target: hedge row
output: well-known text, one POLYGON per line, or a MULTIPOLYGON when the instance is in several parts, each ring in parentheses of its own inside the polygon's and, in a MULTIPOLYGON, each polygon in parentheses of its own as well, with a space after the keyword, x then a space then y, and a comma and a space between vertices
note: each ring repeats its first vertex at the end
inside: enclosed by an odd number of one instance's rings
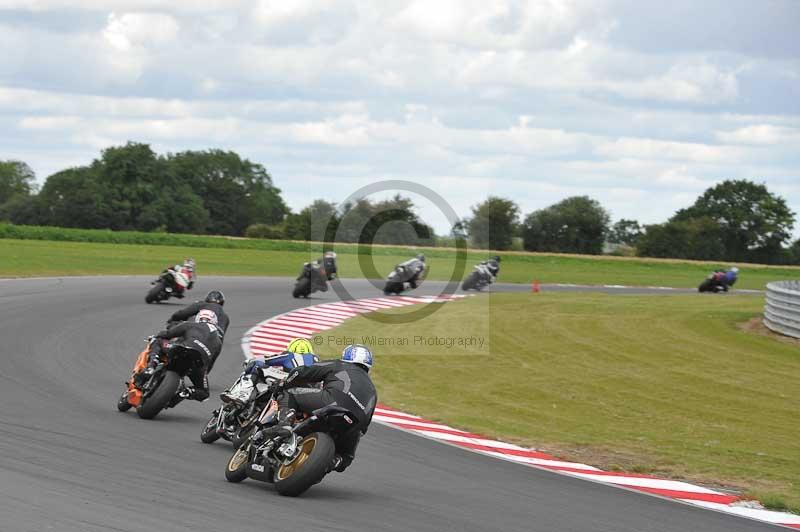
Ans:
MULTIPOLYGON (((245 238, 149 232, 67 228, 47 226, 31 226, 0 223, 0 239, 38 240, 166 246, 174 246, 208 248, 248 249, 270 251, 291 251, 304 252, 321 251, 322 247, 321 243, 265 239, 261 238, 245 238)), ((336 253, 353 254, 358 253, 380 255, 406 255, 414 252, 408 248, 396 247, 376 247, 364 246, 360 248, 354 244, 335 244, 336 253)), ((425 249, 426 255, 440 257, 452 257, 454 252, 450 250, 437 250, 425 249)))

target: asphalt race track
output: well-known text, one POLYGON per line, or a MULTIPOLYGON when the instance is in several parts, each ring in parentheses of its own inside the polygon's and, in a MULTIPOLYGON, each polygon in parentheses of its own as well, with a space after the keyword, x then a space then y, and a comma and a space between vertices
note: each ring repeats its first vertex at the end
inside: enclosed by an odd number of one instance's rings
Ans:
MULTIPOLYGON (((197 298, 213 287, 224 290, 231 321, 226 346, 211 376, 212 399, 204 403, 186 402, 150 421, 140 420, 134 412, 118 413, 115 404, 144 338, 161 327, 169 314, 185 302, 146 306, 143 300, 150 278, 133 277, 12 280, 0 284, 0 531, 38 531, 288 531, 485 531, 732 532, 776 529, 769 525, 490 458, 378 425, 372 425, 353 466, 344 474, 333 473, 298 500, 278 496, 269 485, 250 480, 236 485, 224 481, 224 466, 233 449, 224 440, 208 446, 199 441, 200 430, 218 401, 217 395, 239 373, 243 359, 238 340, 246 330, 266 317, 308 304, 335 300, 333 291, 307 301, 291 299, 289 278, 199 278, 197 298)), ((380 295, 367 281, 346 282, 355 297, 380 295)), ((418 293, 433 293, 442 283, 428 282, 418 293)))

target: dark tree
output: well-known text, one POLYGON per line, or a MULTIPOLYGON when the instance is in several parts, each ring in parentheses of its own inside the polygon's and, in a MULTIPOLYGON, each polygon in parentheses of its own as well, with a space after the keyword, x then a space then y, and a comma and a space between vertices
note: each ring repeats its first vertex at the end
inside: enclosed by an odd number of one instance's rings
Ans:
POLYGON ((788 253, 788 263, 795 265, 800 265, 800 238, 791 245, 787 251, 788 253))
POLYGON ((643 233, 642 228, 638 222, 634 220, 621 219, 612 226, 608 234, 608 242, 615 244, 622 244, 630 246, 636 246, 637 242, 643 233))
POLYGON ((98 166, 67 169, 49 177, 38 196, 42 208, 40 224, 67 227, 125 229, 131 228, 130 217, 130 202, 123 199, 119 199, 111 186, 100 177, 98 166))
POLYGON ((241 158, 237 153, 218 150, 199 151, 188 151, 168 156, 167 160, 170 171, 180 183, 188 185, 194 193, 200 197, 204 207, 209 212, 209 219, 206 231, 213 234, 224 234, 241 235, 250 224, 259 223, 271 225, 280 223, 288 212, 288 209, 280 196, 280 192, 272 183, 271 178, 263 166, 241 158))
POLYGON ((640 256, 705 260, 720 260, 724 254, 723 232, 716 220, 706 217, 679 221, 673 221, 662 224, 646 226, 646 231, 639 239, 637 245, 637 254, 640 256))
POLYGON ((319 199, 296 214, 289 214, 284 223, 284 232, 287 239, 298 240, 323 241, 333 242, 339 222, 338 214, 335 204, 319 199))
POLYGON ((484 249, 506 250, 511 249, 512 241, 519 219, 519 208, 515 202, 502 198, 491 196, 483 202, 472 207, 472 217, 466 223, 473 246, 484 249))
POLYGON ((535 251, 592 254, 602 253, 610 218, 608 213, 597 201, 585 196, 569 197, 554 205, 532 213, 525 219, 523 230, 524 245, 526 250, 535 251))
POLYGON ((435 241, 435 235, 432 228, 421 221, 415 212, 413 202, 408 198, 397 195, 392 198, 374 203, 365 198, 360 199, 354 203, 344 205, 338 223, 336 240, 342 242, 356 242, 368 244, 372 243, 381 244, 432 245, 435 241))
POLYGON ((5 203, 15 196, 28 196, 35 191, 35 176, 33 171, 26 163, 19 161, 0 161, 0 205, 5 203))
POLYGON ((670 221, 686 221, 705 217, 715 221, 722 231, 723 254, 718 258, 730 261, 779 262, 783 253, 783 245, 789 242, 794 224, 794 214, 788 207, 784 199, 769 192, 766 186, 745 180, 727 180, 706 190, 691 207, 678 211, 670 221))

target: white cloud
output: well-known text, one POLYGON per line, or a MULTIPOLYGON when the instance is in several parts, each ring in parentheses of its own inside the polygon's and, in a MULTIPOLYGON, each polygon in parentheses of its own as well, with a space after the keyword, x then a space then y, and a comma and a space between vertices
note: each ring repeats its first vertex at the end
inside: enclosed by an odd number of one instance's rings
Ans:
POLYGON ((624 96, 635 98, 694 103, 714 103, 735 101, 738 95, 738 83, 735 73, 722 70, 704 60, 696 61, 692 60, 687 62, 682 61, 671 66, 667 72, 661 75, 648 77, 633 81, 610 81, 606 82, 607 87, 612 91, 624 96))
POLYGON ((771 146, 791 143, 796 144, 800 141, 800 129, 777 126, 770 124, 756 124, 729 131, 717 131, 716 136, 720 141, 725 143, 750 145, 771 146))
POLYGON ((659 160, 677 160, 698 163, 718 163, 722 162, 735 163, 742 160, 744 153, 740 148, 694 143, 667 141, 645 138, 622 138, 601 144, 595 151, 597 155, 614 158, 625 158, 659 160))
POLYGON ((154 48, 170 43, 177 37, 179 26, 176 20, 167 14, 159 13, 125 13, 118 15, 113 12, 108 17, 108 23, 103 32, 104 39, 115 49, 120 52, 128 52, 138 48, 154 48))
POLYGON ((265 165, 295 207, 309 201, 307 181, 337 183, 319 190, 344 196, 359 185, 380 178, 417 180, 447 195, 462 214, 489 192, 517 199, 526 212, 573 194, 593 194, 618 215, 655 223, 722 178, 754 178, 785 194, 794 210, 800 211, 800 191, 793 185, 800 170, 800 113, 795 83, 800 77, 795 30, 787 21, 800 10, 778 0, 771 11, 743 4, 702 6, 687 0, 643 7, 637 2, 562 0, 327 1, 203 0, 176 3, 157 0, 0 0, 0 48, 15 51, 0 57, 0 136, 5 156, 26 159, 42 177, 63 165, 86 163, 108 145, 133 140, 149 142, 160 151, 217 147, 233 149, 265 165), (746 41, 711 28, 718 22, 738 29, 746 41), (658 24, 637 20, 645 10, 658 24), (756 20, 754 27, 736 21, 756 20))
POLYGON ((289 2, 280 0, 259 0, 252 9, 253 20, 258 30, 259 38, 267 42, 279 44, 292 44, 329 45, 345 37, 352 24, 355 11, 351 3, 345 0, 340 1, 326 0, 294 0, 289 2))

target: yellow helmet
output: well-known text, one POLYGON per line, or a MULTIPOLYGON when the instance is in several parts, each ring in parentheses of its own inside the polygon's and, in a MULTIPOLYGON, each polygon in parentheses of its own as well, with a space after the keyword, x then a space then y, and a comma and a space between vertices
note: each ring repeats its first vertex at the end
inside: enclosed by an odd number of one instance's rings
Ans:
POLYGON ((302 338, 296 338, 290 342, 287 346, 286 350, 293 353, 298 354, 302 354, 313 353, 313 347, 310 341, 306 339, 302 338))

